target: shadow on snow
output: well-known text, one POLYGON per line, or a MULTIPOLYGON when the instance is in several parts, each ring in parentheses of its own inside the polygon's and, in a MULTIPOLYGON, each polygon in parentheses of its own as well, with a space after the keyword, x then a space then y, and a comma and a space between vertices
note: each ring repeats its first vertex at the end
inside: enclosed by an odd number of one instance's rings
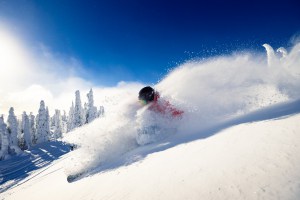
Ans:
POLYGON ((22 155, 12 157, 11 159, 0 161, 0 193, 5 191, 13 186, 30 175, 33 171, 47 166, 53 161, 57 159, 70 151, 69 145, 66 145, 61 142, 55 141, 45 143, 36 145, 31 150, 27 152, 22 155))

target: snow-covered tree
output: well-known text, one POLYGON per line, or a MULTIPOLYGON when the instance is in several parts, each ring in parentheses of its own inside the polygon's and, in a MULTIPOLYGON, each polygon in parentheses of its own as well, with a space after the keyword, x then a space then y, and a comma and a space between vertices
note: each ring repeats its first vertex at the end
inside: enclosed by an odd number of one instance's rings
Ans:
POLYGON ((82 111, 83 120, 82 125, 86 124, 87 122, 87 117, 86 119, 87 113, 87 108, 88 110, 87 105, 87 103, 84 103, 84 105, 82 111))
POLYGON ((66 133, 67 131, 67 126, 68 120, 67 119, 66 112, 64 109, 63 114, 61 120, 62 118, 62 133, 66 133))
POLYGON ((24 136, 23 131, 23 123, 22 119, 20 120, 18 120, 18 136, 17 134, 18 141, 18 145, 21 150, 25 150, 26 149, 24 136))
POLYGON ((62 117, 60 112, 61 111, 56 109, 55 112, 54 116, 52 118, 54 124, 53 129, 53 134, 55 139, 63 137, 62 136, 62 127, 63 129, 62 125, 63 127, 62 122, 62 117))
POLYGON ((48 141, 49 141, 50 132, 49 125, 49 115, 46 108, 45 109, 45 104, 43 100, 40 102, 40 106, 36 120, 36 143, 42 143, 48 141))
POLYGON ((74 120, 73 118, 75 128, 78 127, 82 126, 84 124, 84 120, 82 104, 81 105, 80 93, 78 89, 75 93, 76 99, 75 99, 74 116, 74 120))
POLYGON ((35 121, 35 117, 32 113, 32 111, 29 116, 30 131, 31 135, 31 141, 33 145, 36 144, 36 140, 35 133, 36 135, 35 121))
POLYGON ((16 116, 15 116, 13 107, 11 107, 9 111, 8 119, 7 120, 9 136, 10 146, 9 144, 10 150, 11 150, 18 154, 22 153, 22 152, 18 145, 18 122, 16 116))
POLYGON ((0 160, 2 160, 9 156, 8 154, 9 150, 9 146, 10 142, 9 141, 9 137, 7 129, 7 125, 4 122, 3 114, 0 118, 0 131, 1 143, 0 160))
POLYGON ((94 105, 93 93, 92 88, 87 95, 88 101, 88 103, 85 103, 83 109, 81 102, 80 96, 80 92, 77 90, 75 93, 75 107, 72 101, 72 107, 70 108, 67 125, 67 132, 71 131, 72 130, 77 127, 79 127, 83 125, 92 121, 99 116, 99 114, 102 116, 104 113, 104 108, 100 111, 101 113, 98 113, 97 109, 94 105))
POLYGON ((74 104, 72 101, 72 106, 70 107, 68 119, 67 128, 67 132, 69 132, 75 128, 74 123, 74 104))
POLYGON ((88 101, 87 107, 86 118, 87 123, 88 123, 92 122, 96 117, 97 119, 97 107, 94 106, 93 92, 92 88, 87 95, 88 101))
POLYGON ((50 130, 52 130, 53 129, 55 125, 54 119, 55 113, 54 116, 50 117, 50 130))
POLYGON ((46 129, 48 133, 48 139, 51 140, 49 139, 53 137, 53 136, 50 130, 50 117, 48 107, 46 107, 46 121, 47 121, 46 125, 46 129))
POLYGON ((102 106, 100 106, 99 109, 98 113, 98 117, 103 117, 105 113, 104 107, 102 106))
POLYGON ((26 149, 29 149, 32 145, 31 135, 30 130, 31 129, 28 115, 27 116, 26 112, 23 112, 22 119, 22 124, 23 136, 25 143, 25 145, 24 145, 26 149))

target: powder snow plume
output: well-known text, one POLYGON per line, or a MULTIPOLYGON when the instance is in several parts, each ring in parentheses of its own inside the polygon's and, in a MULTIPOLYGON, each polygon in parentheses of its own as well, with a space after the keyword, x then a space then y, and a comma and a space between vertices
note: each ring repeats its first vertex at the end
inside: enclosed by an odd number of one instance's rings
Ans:
MULTIPOLYGON (((205 128, 215 126, 224 121, 234 117, 239 117, 251 112, 268 106, 287 101, 296 100, 300 98, 300 43, 294 45, 289 52, 285 49, 281 47, 276 52, 269 44, 264 44, 267 54, 238 53, 227 56, 220 56, 198 61, 193 61, 187 62, 171 71, 161 82, 154 86, 156 90, 160 92, 161 97, 167 100, 172 104, 185 112, 183 119, 177 123, 177 137, 183 137, 188 134, 200 134, 205 128)), ((121 156, 122 154, 138 147, 135 138, 137 133, 136 129, 141 117, 145 117, 144 121, 147 121, 147 115, 141 115, 142 106, 137 101, 137 95, 140 88, 136 87, 125 87, 122 92, 122 98, 118 98, 118 101, 106 106, 106 116, 96 120, 92 123, 69 133, 65 134, 64 141, 76 144, 80 147, 71 153, 68 164, 66 164, 66 173, 70 174, 86 170, 92 169, 102 164, 108 163, 121 156)))

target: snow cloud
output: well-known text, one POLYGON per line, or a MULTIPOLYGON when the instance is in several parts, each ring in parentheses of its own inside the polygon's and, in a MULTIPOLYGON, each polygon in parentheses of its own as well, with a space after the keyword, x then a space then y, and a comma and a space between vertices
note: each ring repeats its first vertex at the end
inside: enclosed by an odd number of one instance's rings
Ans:
POLYGON ((240 53, 228 56, 222 56, 216 57, 202 61, 196 61, 188 62, 175 69, 161 82, 157 86, 161 93, 179 104, 185 110, 189 110, 190 115, 190 119, 186 121, 185 126, 189 127, 187 131, 198 131, 202 128, 212 125, 221 120, 225 120, 229 118, 245 114, 263 107, 290 100, 295 100, 300 98, 300 43, 296 43, 289 52, 285 49, 281 47, 276 52, 269 44, 264 44, 267 54, 262 54, 240 53))
MULTIPOLYGON (((179 109, 184 110, 184 116, 178 123, 176 138, 184 137, 188 134, 204 135, 206 129, 216 127, 223 122, 275 104, 300 99, 300 43, 296 43, 289 51, 281 47, 275 52, 270 45, 264 44, 267 53, 261 54, 241 53, 225 56, 214 57, 205 60, 188 62, 176 68, 171 72, 159 83, 154 87, 160 92, 161 96, 179 109)), ((65 135, 64 141, 77 144, 80 148, 71 153, 71 160, 66 167, 66 174, 73 174, 85 170, 89 170, 110 163, 137 146, 136 139, 139 117, 138 113, 145 110, 137 105, 136 100, 138 85, 132 91, 120 84, 118 92, 122 91, 122 95, 112 99, 107 99, 108 105, 104 108, 109 110, 103 118, 97 119, 90 124, 65 135)), ((148 121, 147 115, 142 115, 143 120, 148 121)), ((113 92, 115 88, 106 90, 113 92)), ((160 127, 164 129, 170 127, 160 127)))

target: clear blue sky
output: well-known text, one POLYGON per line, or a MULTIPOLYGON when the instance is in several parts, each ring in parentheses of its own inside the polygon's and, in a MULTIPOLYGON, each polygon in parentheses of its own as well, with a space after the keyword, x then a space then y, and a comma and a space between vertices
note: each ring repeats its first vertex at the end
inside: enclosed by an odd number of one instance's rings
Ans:
POLYGON ((188 59, 195 57, 206 57, 219 54, 229 53, 233 51, 244 49, 262 50, 261 45, 267 42, 275 47, 288 46, 290 38, 300 32, 300 5, 299 0, 271 1, 232 1, 210 0, 204 1, 198 0, 171 0, 167 1, 159 0, 93 0, 0 0, 0 20, 3 19, 14 25, 23 35, 27 39, 34 42, 40 42, 51 48, 51 50, 63 55, 73 56, 80 60, 93 74, 93 81, 108 85, 112 85, 121 80, 155 83, 166 74, 167 70, 188 59), (97 77, 103 77, 99 81, 97 77))

